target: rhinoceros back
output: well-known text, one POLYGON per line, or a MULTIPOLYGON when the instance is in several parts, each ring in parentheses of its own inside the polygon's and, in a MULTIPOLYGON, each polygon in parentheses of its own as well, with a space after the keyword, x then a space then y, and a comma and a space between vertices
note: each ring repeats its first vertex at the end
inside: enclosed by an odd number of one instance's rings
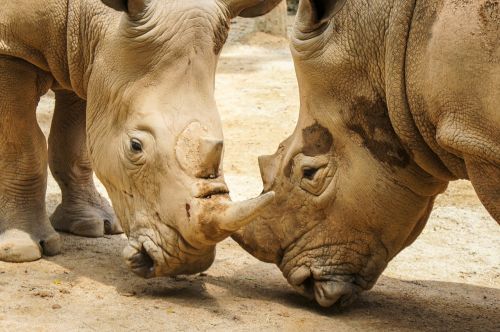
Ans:
POLYGON ((432 0, 428 1, 418 1, 414 13, 407 47, 406 76, 408 99, 414 121, 427 144, 450 171, 458 178, 469 178, 464 159, 465 155, 473 156, 500 166, 500 112, 498 108, 500 100, 500 3, 496 0, 465 1, 446 0, 432 0))

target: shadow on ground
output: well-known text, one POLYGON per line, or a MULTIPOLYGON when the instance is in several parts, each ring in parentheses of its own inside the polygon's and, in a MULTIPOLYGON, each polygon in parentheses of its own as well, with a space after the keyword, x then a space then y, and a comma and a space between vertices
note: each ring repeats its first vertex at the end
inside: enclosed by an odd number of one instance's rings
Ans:
MULTIPOLYGON (((347 324, 353 328, 367 326, 382 330, 389 328, 397 330, 432 331, 445 327, 449 330, 474 330, 479 328, 483 331, 498 330, 500 319, 500 290, 466 284, 425 280, 412 280, 408 281, 382 276, 374 289, 363 294, 355 304, 347 309, 322 309, 312 302, 293 292, 275 266, 258 262, 247 265, 242 269, 240 264, 233 267, 238 269, 223 269, 226 274, 218 275, 210 272, 221 268, 215 268, 202 275, 172 278, 160 278, 147 280, 137 277, 127 270, 121 258, 121 251, 127 241, 118 235, 101 239, 89 239, 63 234, 63 255, 45 259, 67 269, 69 273, 55 277, 68 279, 76 283, 83 277, 114 287, 119 294, 140 299, 164 299, 175 305, 206 310, 215 313, 229 316, 234 314, 234 308, 226 308, 227 300, 219 302, 219 293, 225 293, 224 297, 243 301, 251 306, 253 301, 269 303, 293 311, 297 309, 310 313, 309 317, 318 317, 340 323, 347 324), (221 288, 216 297, 206 289, 211 286, 221 288)), ((215 265, 224 263, 216 260, 215 265)), ((236 248, 228 250, 240 250, 236 248)))

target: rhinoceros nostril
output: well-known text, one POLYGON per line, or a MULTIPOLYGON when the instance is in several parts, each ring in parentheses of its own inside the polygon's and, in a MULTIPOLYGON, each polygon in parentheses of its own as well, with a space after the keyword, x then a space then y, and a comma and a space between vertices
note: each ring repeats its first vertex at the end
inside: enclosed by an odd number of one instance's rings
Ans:
POLYGON ((337 281, 316 281, 314 284, 314 292, 316 300, 321 306, 325 307, 329 307, 335 304, 339 306, 345 306, 351 303, 356 297, 357 293, 355 288, 353 284, 347 282, 337 281))
POLYGON ((104 228, 105 234, 112 234, 112 225, 110 220, 106 219, 104 219, 104 228))
POLYGON ((311 275, 311 269, 305 266, 301 266, 292 272, 288 278, 289 282, 293 285, 300 285, 304 283, 311 275))
POLYGON ((302 285, 304 289, 308 294, 312 294, 312 293, 314 289, 314 279, 311 277, 306 278, 302 284, 302 285))
POLYGON ((154 276, 155 270, 155 265, 154 261, 151 257, 143 247, 139 250, 136 249, 130 246, 129 246, 124 249, 124 254, 127 264, 132 271, 136 274, 142 277, 146 278, 150 278, 154 276))
POLYGON ((149 274, 154 268, 154 261, 144 248, 142 248, 141 253, 142 259, 142 263, 145 268, 147 268, 149 274))
POLYGON ((312 299, 314 298, 314 279, 311 272, 310 268, 306 266, 300 266, 288 276, 288 280, 291 285, 298 291, 305 296, 312 299))

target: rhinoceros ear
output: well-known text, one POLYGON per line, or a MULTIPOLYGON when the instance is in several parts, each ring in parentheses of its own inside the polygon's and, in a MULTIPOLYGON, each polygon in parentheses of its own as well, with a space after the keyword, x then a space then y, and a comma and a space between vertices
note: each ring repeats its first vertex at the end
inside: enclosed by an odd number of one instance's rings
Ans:
POLYGON ((303 31, 308 32, 313 31, 325 23, 329 22, 342 8, 348 0, 300 0, 299 8, 298 9, 296 23, 298 28, 303 31))
POLYGON ((282 0, 221 0, 226 4, 230 11, 232 17, 240 16, 245 17, 254 17, 261 16, 269 12, 279 4, 282 0))
POLYGON ((100 0, 107 6, 119 11, 125 11, 133 16, 137 15, 143 12, 147 5, 148 0, 100 0))

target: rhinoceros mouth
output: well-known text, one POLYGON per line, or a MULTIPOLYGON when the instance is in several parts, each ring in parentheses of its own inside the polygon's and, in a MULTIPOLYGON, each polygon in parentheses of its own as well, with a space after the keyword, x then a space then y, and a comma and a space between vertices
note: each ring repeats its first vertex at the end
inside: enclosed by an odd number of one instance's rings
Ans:
POLYGON ((227 186, 224 182, 208 181, 204 181, 202 182, 198 182, 193 185, 191 192, 193 197, 201 199, 209 199, 213 197, 227 196, 229 199, 228 193, 229 195, 229 190, 227 186))
POLYGON ((363 288, 357 284, 354 280, 342 280, 347 279, 342 276, 332 276, 330 280, 317 280, 312 277, 308 277, 302 282, 298 284, 291 284, 296 291, 308 298, 312 300, 316 300, 321 307, 330 307, 334 305, 341 307, 347 306, 354 302, 358 297, 363 288))
POLYGON ((294 289, 304 296, 312 300, 316 300, 317 303, 323 307, 330 307, 334 305, 340 307, 344 307, 349 305, 357 299, 359 294, 364 288, 358 283, 365 284, 361 277, 352 275, 333 275, 322 277, 321 279, 315 278, 308 267, 302 266, 297 269, 288 277, 288 281, 294 289))
POLYGON ((148 228, 137 229, 133 235, 129 235, 129 245, 123 250, 123 255, 127 264, 133 272, 142 277, 147 278, 185 274, 192 274, 204 271, 212 264, 215 257, 215 248, 216 244, 253 220, 256 214, 274 200, 274 191, 255 198, 239 202, 232 202, 228 194, 227 186, 216 181, 199 186, 196 197, 185 205, 187 219, 187 223, 175 226, 163 220, 159 213, 154 214, 154 222, 158 227, 155 232, 148 228))
POLYGON ((317 303, 323 307, 330 307, 334 305, 340 307, 344 307, 348 306, 354 302, 358 297, 361 290, 360 286, 356 284, 351 282, 337 281, 314 281, 314 297, 317 303))
POLYGON ((213 247, 208 247, 201 250, 195 248, 191 246, 183 239, 179 238, 176 249, 172 248, 170 250, 157 244, 148 236, 139 236, 137 240, 131 239, 128 245, 123 251, 123 255, 128 266, 136 275, 145 278, 150 278, 183 274, 192 274, 204 271, 213 263, 215 251, 213 247))

